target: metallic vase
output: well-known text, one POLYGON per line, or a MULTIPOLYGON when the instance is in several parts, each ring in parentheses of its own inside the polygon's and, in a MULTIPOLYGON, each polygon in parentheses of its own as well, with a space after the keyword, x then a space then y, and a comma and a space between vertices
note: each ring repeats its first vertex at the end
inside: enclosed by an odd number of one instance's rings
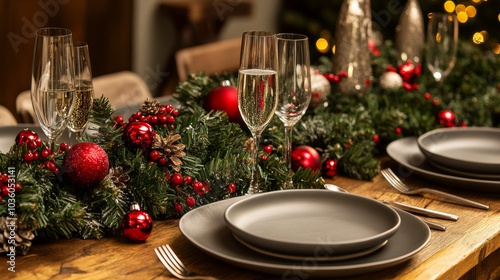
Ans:
POLYGON ((370 88, 369 83, 372 79, 372 70, 369 46, 368 45, 369 34, 371 31, 371 13, 370 0, 345 0, 342 5, 339 15, 339 19, 335 33, 335 53, 332 59, 333 64, 332 71, 336 76, 341 71, 346 72, 348 76, 339 82, 336 89, 346 94, 353 93, 361 94, 365 92, 370 88))
POLYGON ((421 9, 418 0, 409 0, 406 5, 400 17, 396 28, 395 47, 399 54, 399 59, 400 63, 405 63, 408 59, 414 63, 421 63, 422 53, 422 49, 424 45, 424 21, 421 9))

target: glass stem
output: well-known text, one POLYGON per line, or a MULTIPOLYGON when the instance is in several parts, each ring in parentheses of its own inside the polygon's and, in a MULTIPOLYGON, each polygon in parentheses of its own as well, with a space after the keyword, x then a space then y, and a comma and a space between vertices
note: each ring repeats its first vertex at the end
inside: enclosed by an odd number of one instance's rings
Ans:
POLYGON ((56 143, 55 139, 49 139, 50 144, 50 148, 53 153, 55 152, 55 141, 56 143))
POLYGON ((81 142, 82 140, 82 131, 76 131, 75 134, 77 142, 81 142))
MULTIPOLYGON (((288 167, 289 172, 292 173, 292 164, 291 160, 292 146, 292 132, 293 126, 285 126, 285 161, 288 167)), ((291 188, 293 187, 293 183, 291 177, 290 180, 286 181, 284 184, 284 188, 286 189, 291 188)))
POLYGON ((252 162, 251 177, 250 186, 248 191, 247 194, 254 194, 259 193, 258 180, 257 163, 258 165, 258 150, 261 133, 262 132, 255 132, 253 135, 254 148, 251 155, 252 157, 252 162))

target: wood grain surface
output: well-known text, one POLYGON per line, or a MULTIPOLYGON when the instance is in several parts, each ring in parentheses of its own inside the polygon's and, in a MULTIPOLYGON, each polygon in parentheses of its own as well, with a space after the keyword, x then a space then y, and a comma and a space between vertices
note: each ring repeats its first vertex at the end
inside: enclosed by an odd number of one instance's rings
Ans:
MULTIPOLYGON (((500 194, 477 193, 434 184, 414 176, 405 179, 406 183, 413 187, 431 187, 475 200, 489 205, 491 210, 482 210, 456 205, 425 197, 400 195, 379 175, 371 181, 362 181, 339 176, 327 181, 351 192, 380 200, 392 200, 416 206, 452 213, 460 217, 458 222, 427 218, 448 226, 445 232, 432 230, 431 240, 425 248, 409 260, 394 267, 366 275, 362 275, 348 279, 385 279, 478 279, 500 279, 500 194)), ((157 258, 153 249, 164 244, 169 244, 188 267, 197 272, 214 276, 223 279, 281 279, 280 276, 263 274, 234 266, 209 256, 195 247, 180 233, 177 220, 170 219, 155 222, 152 235, 144 243, 131 243, 122 236, 113 236, 100 240, 65 239, 61 240, 37 239, 28 256, 16 257, 16 273, 7 270, 8 265, 3 260, 1 274, 4 279, 39 279, 173 279, 157 258)), ((382 165, 395 164, 385 157, 382 165)))

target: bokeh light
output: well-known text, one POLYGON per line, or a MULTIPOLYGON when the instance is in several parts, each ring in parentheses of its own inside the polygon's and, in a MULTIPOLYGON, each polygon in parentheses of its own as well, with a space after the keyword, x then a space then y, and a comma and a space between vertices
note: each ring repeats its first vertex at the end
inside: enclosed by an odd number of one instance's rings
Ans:
POLYGON ((452 13, 455 9, 455 3, 452 1, 447 1, 444 3, 444 7, 445 9, 448 13, 452 13))
POLYGON ((500 44, 495 44, 497 45, 493 48, 493 52, 496 54, 500 54, 500 44))
POLYGON ((466 12, 464 11, 457 13, 457 18, 459 22, 463 23, 467 22, 468 18, 468 16, 466 12))
POLYGON ((484 39, 483 35, 479 32, 477 32, 473 35, 473 39, 472 37, 474 43, 476 44, 480 44, 484 43, 484 39))
POLYGON ((319 51, 323 53, 327 52, 328 48, 328 44, 329 45, 327 40, 323 38, 319 38, 316 42, 316 47, 318 50, 319 51))
POLYGON ((334 44, 332 48, 332 52, 334 55, 336 51, 336 47, 334 44))
POLYGON ((456 6, 455 10, 457 14, 457 15, 462 12, 465 12, 466 10, 466 9, 465 5, 461 4, 460 4, 456 6))
POLYGON ((472 0, 474 3, 478 3, 482 1, 480 0, 472 0))
POLYGON ((473 6, 469 6, 466 8, 466 12, 468 16, 468 17, 472 18, 476 16, 477 11, 475 7, 473 6))
POLYGON ((484 30, 480 32, 483 36, 485 42, 486 41, 487 41, 489 37, 489 35, 487 31, 485 30, 484 30))

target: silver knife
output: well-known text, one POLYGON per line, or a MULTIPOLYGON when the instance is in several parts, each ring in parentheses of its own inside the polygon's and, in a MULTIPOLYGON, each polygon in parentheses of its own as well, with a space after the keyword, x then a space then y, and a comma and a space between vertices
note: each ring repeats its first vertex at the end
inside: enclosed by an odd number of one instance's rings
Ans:
POLYGON ((429 226, 429 228, 438 230, 443 231, 447 230, 446 229, 446 226, 442 225, 441 224, 430 221, 417 217, 418 218, 422 221, 429 226))
POLYGON ((408 205, 392 201, 381 201, 384 203, 409 212, 423 215, 428 217, 439 218, 449 220, 456 221, 460 218, 459 217, 455 215, 433 210, 408 205))

